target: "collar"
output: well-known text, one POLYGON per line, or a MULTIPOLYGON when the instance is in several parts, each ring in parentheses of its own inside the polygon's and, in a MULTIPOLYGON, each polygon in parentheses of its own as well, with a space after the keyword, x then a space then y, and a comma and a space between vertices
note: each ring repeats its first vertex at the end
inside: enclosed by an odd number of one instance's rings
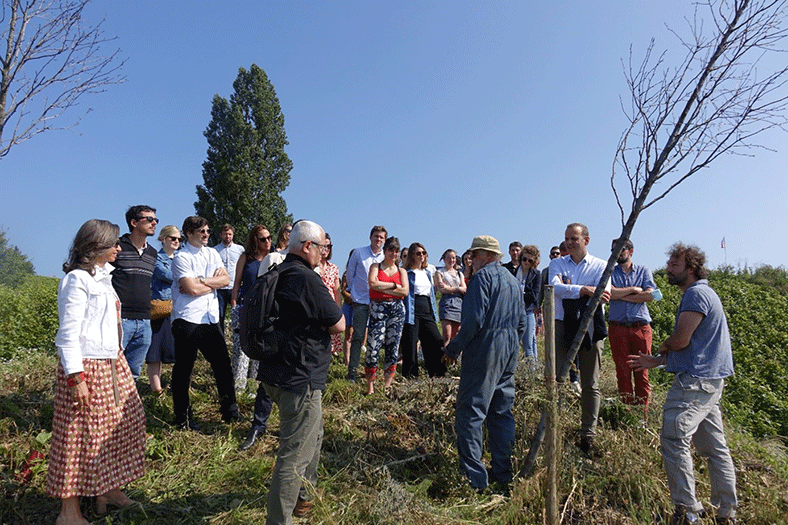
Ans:
POLYGON ((201 252, 201 251, 206 248, 204 246, 199 248, 196 247, 192 245, 188 242, 186 242, 185 245, 181 250, 184 250, 189 253, 193 254, 197 254, 201 252))
POLYGON ((114 266, 106 262, 104 266, 95 265, 93 278, 98 282, 99 282, 109 277, 111 277, 110 273, 114 270, 114 266))
POLYGON ((288 262, 295 261, 299 262, 309 269, 314 270, 308 262, 303 258, 296 254, 291 253, 287 253, 283 262, 284 263, 288 262))

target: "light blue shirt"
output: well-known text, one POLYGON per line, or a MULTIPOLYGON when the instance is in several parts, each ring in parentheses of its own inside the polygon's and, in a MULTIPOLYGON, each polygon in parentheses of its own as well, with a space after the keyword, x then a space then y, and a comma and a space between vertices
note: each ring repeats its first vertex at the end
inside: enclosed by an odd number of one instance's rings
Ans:
POLYGON ((692 377, 708 379, 718 379, 730 376, 734 374, 731 344, 727 321, 720 299, 714 290, 709 287, 707 279, 701 279, 692 284, 684 293, 676 317, 676 327, 681 313, 685 311, 700 312, 704 317, 691 336, 689 345, 684 349, 667 352, 666 371, 674 373, 686 372, 692 377))
MULTIPOLYGON (((554 286, 555 302, 555 319, 563 321, 564 313, 562 299, 579 299, 582 286, 597 286, 604 272, 607 262, 587 253, 585 257, 577 264, 572 260, 571 254, 551 260, 549 267, 549 283, 554 286)), ((589 337, 593 338, 593 323, 589 328, 589 337)), ((604 288, 609 291, 611 286, 609 279, 604 288)), ((605 305, 600 305, 603 309, 605 305)))
MULTIPOLYGON (((624 272, 620 265, 615 265, 611 278, 612 286, 618 288, 624 288, 636 286, 644 290, 653 289, 657 289, 651 272, 647 267, 633 264, 628 274, 624 272)), ((608 317, 609 321, 624 322, 644 321, 650 323, 652 319, 648 309, 646 303, 637 303, 621 300, 611 300, 609 307, 609 312, 608 317)))
POLYGON ((369 294, 369 287, 368 278, 369 270, 372 264, 382 262, 384 258, 383 249, 378 254, 374 254, 371 247, 367 245, 359 248, 355 249, 348 263, 347 270, 347 278, 348 286, 353 302, 368 305, 370 301, 369 294))
POLYGON ((229 284, 221 289, 232 289, 235 279, 237 263, 241 255, 245 251, 243 246, 235 243, 231 243, 230 246, 225 246, 224 243, 220 243, 213 247, 219 254, 221 261, 228 273, 230 278, 229 284))

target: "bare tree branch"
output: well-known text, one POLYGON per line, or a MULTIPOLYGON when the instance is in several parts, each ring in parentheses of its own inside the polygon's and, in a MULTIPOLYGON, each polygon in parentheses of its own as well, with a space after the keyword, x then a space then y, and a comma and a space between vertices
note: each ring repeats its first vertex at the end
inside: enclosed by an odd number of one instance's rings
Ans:
POLYGON ((102 46, 116 39, 105 37, 101 28, 103 20, 94 25, 86 22, 82 13, 91 0, 1 0, 3 5, 0 14, 0 42, 5 43, 5 50, 0 49, 0 158, 6 156, 12 147, 28 140, 40 133, 54 129, 69 129, 77 125, 89 108, 68 122, 57 124, 65 114, 79 105, 79 100, 83 95, 103 92, 107 86, 126 81, 119 73, 125 61, 121 59, 119 48, 108 55, 102 54, 102 46))
MULTIPOLYGON (((653 60, 654 40, 648 45, 643 62, 633 65, 632 50, 624 72, 630 99, 629 106, 621 104, 628 123, 616 149, 611 176, 611 186, 621 213, 622 231, 594 295, 587 305, 578 332, 557 375, 565 378, 579 348, 625 240, 629 238, 641 212, 662 199, 678 185, 726 153, 748 155, 751 149, 761 147, 753 141, 756 136, 770 128, 786 128, 788 65, 760 77, 758 67, 765 55, 785 51, 777 47, 784 42, 788 32, 783 26, 788 0, 711 0, 697 4, 692 20, 687 20, 690 35, 688 39, 671 30, 686 51, 684 59, 674 68, 666 67, 667 54, 663 53, 653 60), (623 197, 626 193, 616 185, 621 178, 631 197, 631 206, 627 215, 623 197), (649 200, 650 193, 657 183, 666 183, 668 187, 649 200), (713 31, 707 35, 702 14, 708 12, 713 31)), ((543 417, 532 441, 531 448, 520 475, 530 475, 544 434, 543 417)))

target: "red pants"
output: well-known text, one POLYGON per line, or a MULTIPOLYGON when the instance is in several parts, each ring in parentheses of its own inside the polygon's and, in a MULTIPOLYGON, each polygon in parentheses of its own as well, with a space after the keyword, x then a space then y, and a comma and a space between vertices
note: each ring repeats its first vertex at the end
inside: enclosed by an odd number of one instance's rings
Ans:
POLYGON ((631 327, 615 325, 611 323, 609 327, 609 340, 613 359, 615 363, 618 387, 622 402, 632 405, 647 405, 650 393, 650 385, 648 377, 648 370, 633 371, 627 362, 628 356, 642 353, 651 354, 652 338, 652 328, 648 325, 637 327, 631 327), (634 392, 633 389, 633 376, 634 378, 634 392))

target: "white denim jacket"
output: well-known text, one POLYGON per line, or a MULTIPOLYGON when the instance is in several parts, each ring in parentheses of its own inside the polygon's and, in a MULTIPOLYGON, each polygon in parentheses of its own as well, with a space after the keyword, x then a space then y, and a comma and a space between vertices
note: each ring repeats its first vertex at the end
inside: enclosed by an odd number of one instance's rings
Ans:
POLYGON ((66 375, 83 371, 82 359, 116 359, 120 350, 119 308, 119 299, 112 286, 110 273, 114 267, 106 263, 104 267, 96 266, 94 276, 81 269, 71 271, 61 281, 58 293, 58 304, 59 326, 55 341, 60 359, 66 375))

